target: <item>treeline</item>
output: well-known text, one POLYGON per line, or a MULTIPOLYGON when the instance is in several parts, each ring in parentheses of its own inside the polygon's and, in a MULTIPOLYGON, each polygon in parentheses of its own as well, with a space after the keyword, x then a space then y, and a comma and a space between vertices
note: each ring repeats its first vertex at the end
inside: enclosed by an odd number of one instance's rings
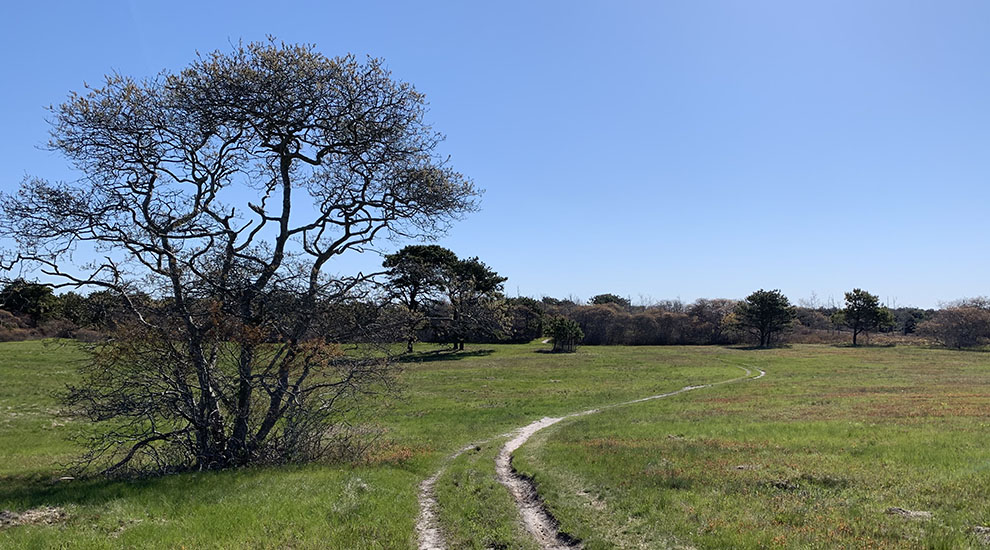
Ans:
MULTIPOLYGON (((749 332, 739 324, 737 309, 742 301, 729 299, 701 299, 688 303, 677 300, 667 300, 648 305, 631 305, 628 300, 611 294, 595 296, 586 304, 550 298, 541 300, 547 311, 576 320, 584 332, 586 345, 725 345, 757 343, 749 332)), ((793 319, 781 332, 779 342, 810 343, 837 343, 850 339, 851 330, 836 316, 843 308, 822 306, 816 307, 794 306, 793 319)), ((889 310, 894 318, 893 324, 880 326, 876 332, 887 335, 918 337, 918 325, 932 317, 936 312, 932 310, 904 307, 889 310)))
MULTIPOLYGON (((522 343, 545 337, 549 320, 561 318, 576 322, 583 336, 578 342, 584 345, 774 345, 782 343, 878 343, 900 342, 929 343, 955 348, 977 347, 990 344, 990 298, 961 299, 936 310, 908 307, 888 308, 880 306, 876 296, 858 289, 848 294, 846 307, 808 303, 794 306, 781 294, 776 294, 783 312, 780 326, 763 338, 739 317, 746 300, 701 299, 688 303, 673 299, 640 306, 614 294, 600 294, 581 304, 573 299, 506 297, 501 292, 505 279, 475 257, 463 260, 432 247, 406 247, 404 255, 392 255, 385 265, 392 268, 389 281, 372 299, 369 294, 325 304, 311 337, 337 341, 360 341, 368 334, 397 341, 419 341, 463 347, 464 343, 522 343), (415 263, 432 254, 432 262, 446 267, 428 273, 415 263), (856 307, 865 308, 876 318, 849 319, 856 307), (849 299, 868 301, 851 309, 849 299)), ((121 327, 136 322, 132 301, 155 302, 153 298, 136 292, 125 298, 107 291, 54 294, 49 286, 17 279, 0 289, 0 341, 55 337, 97 341, 121 327)), ((271 296, 273 323, 291 316, 293 296, 271 296)), ((167 316, 167 302, 157 309, 167 316)))

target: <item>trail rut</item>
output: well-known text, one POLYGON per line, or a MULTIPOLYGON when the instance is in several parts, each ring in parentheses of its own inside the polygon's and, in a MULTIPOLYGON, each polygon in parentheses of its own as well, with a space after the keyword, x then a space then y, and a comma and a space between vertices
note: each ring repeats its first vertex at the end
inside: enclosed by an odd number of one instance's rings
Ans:
MULTIPOLYGON (((738 365, 731 365, 744 371, 744 375, 736 378, 710 384, 686 386, 678 390, 577 412, 558 417, 545 417, 501 437, 512 437, 501 449, 495 460, 496 478, 508 489, 514 500, 525 528, 543 550, 560 550, 582 548, 581 542, 570 535, 560 531, 558 521, 550 514, 539 495, 531 479, 516 472, 512 466, 512 454, 537 432, 566 419, 593 414, 610 409, 648 401, 670 397, 695 390, 748 380, 756 380, 766 375, 764 370, 753 368, 760 373, 755 376, 749 368, 738 365)), ((487 443, 497 438, 493 438, 466 446, 447 458, 445 465, 432 476, 421 483, 419 494, 420 513, 416 527, 419 543, 418 550, 443 550, 447 548, 436 517, 437 504, 434 489, 436 482, 446 469, 446 464, 475 446, 487 443)))

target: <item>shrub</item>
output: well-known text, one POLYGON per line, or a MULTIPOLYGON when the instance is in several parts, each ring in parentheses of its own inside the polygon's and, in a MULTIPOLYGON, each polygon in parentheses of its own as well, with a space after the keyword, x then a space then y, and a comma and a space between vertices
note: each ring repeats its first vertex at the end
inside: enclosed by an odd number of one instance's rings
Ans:
POLYGON ((958 348, 973 347, 985 344, 990 338, 990 311, 979 307, 967 306, 945 308, 936 312, 933 318, 918 325, 918 332, 944 346, 958 348))
POLYGON ((573 352, 577 350, 577 345, 584 336, 583 332, 577 322, 561 316, 554 316, 545 321, 544 326, 544 334, 552 339, 554 352, 573 352))

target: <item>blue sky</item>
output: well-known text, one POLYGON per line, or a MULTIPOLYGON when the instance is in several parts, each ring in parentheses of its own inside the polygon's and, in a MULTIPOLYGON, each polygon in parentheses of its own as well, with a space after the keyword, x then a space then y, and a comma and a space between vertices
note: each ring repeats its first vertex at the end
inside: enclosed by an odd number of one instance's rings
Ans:
MULTIPOLYGON (((478 256, 508 278, 508 294, 588 297, 605 291, 640 299, 719 297, 741 298, 757 288, 781 288, 793 301, 816 293, 822 300, 860 286, 897 305, 933 306, 959 297, 988 294, 990 215, 990 4, 983 1, 741 1, 667 2, 379 2, 259 3, 42 2, 5 5, 0 31, 0 127, 0 188, 11 192, 26 173, 57 179, 72 177, 61 157, 38 148, 48 138, 45 107, 112 70, 139 77, 185 66, 200 51, 229 48, 230 42, 262 40, 268 33, 288 42, 313 42, 322 53, 383 57, 396 77, 413 83, 431 102, 430 122, 448 136, 443 148, 454 166, 486 190, 481 211, 464 220, 439 242, 463 256, 478 256)), ((343 272, 376 266, 379 258, 347 257, 333 269, 343 272)), ((388 251, 402 243, 380 243, 388 251)))

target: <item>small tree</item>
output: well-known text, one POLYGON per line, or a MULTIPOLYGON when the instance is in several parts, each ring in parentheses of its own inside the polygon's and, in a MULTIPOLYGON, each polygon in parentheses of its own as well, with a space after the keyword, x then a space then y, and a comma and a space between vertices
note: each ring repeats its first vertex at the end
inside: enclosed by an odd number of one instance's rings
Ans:
POLYGON ((833 323, 848 326, 852 331, 852 342, 853 346, 857 345, 858 334, 894 325, 894 319, 892 313, 884 306, 880 305, 879 297, 861 289, 856 288, 849 292, 845 293, 845 307, 833 315, 833 323))
POLYGON ((382 265, 389 270, 388 275, 391 290, 398 300, 409 311, 408 321, 407 352, 412 353, 417 330, 421 328, 425 321, 421 308, 425 302, 435 301, 443 291, 447 273, 457 264, 458 259, 454 252, 436 245, 409 245, 393 254, 387 255, 382 265))
POLYGON ((576 351, 578 343, 583 339, 584 335, 578 323, 565 317, 559 316, 552 316, 544 321, 544 335, 551 338, 553 346, 552 352, 572 352, 576 351))
POLYGON ((775 336, 791 325, 795 316, 795 308, 779 290, 768 291, 761 289, 749 295, 744 301, 738 303, 735 310, 736 322, 740 328, 747 331, 756 337, 761 348, 769 347, 773 344, 775 336))
POLYGON ((509 322, 508 341, 521 343, 529 342, 543 334, 542 326, 545 309, 543 303, 532 298, 526 297, 507 298, 509 322))

